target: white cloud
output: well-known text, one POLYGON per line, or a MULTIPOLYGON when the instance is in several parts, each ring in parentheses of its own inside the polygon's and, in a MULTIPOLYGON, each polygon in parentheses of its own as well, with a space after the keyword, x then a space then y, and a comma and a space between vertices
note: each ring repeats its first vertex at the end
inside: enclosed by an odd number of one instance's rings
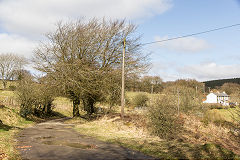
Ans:
POLYGON ((31 41, 23 37, 17 35, 1 34, 0 35, 0 53, 14 53, 23 55, 27 57, 28 57, 32 54, 32 50, 33 50, 37 43, 33 41, 31 41))
POLYGON ((230 78, 240 77, 240 73, 239 70, 240 66, 239 64, 227 65, 222 65, 211 62, 212 63, 199 64, 187 66, 181 67, 183 68, 178 69, 178 71, 189 76, 191 77, 189 78, 195 78, 202 81, 207 80, 219 79, 230 78))
POLYGON ((163 13, 172 7, 172 0, 109 0, 55 0, 0 0, 0 22, 3 27, 7 30, 11 32, 19 34, 20 33, 25 35, 42 34, 47 32, 53 28, 55 23, 60 20, 73 19, 77 19, 83 17, 89 18, 92 17, 101 17, 105 16, 107 18, 126 18, 130 20, 143 18, 152 16, 163 13))
POLYGON ((148 74, 151 75, 156 76, 160 76, 163 80, 164 81, 171 81, 182 78, 180 75, 181 74, 176 73, 175 69, 176 69, 177 66, 176 65, 174 62, 166 62, 163 60, 161 61, 153 61, 152 63, 152 67, 149 72, 148 74))
MULTIPOLYGON (((164 48, 175 51, 186 52, 198 52, 209 48, 210 47, 208 43, 205 40, 193 37, 185 37, 187 38, 182 38, 174 40, 164 42, 160 43, 157 43, 158 46, 164 48)), ((164 40, 169 38, 168 36, 160 37, 159 36, 155 37, 155 40, 158 41, 164 40)))
POLYGON ((32 50, 36 43, 36 41, 43 40, 43 34, 53 31, 57 22, 61 20, 75 20, 80 18, 84 18, 86 19, 96 17, 102 18, 104 16, 107 18, 116 18, 121 19, 125 18, 128 20, 135 20, 137 19, 142 20, 145 18, 157 15, 162 13, 166 11, 172 7, 172 0, 120 0, 122 1, 116 0, 0 0, 0 52, 12 52, 25 54, 30 55, 32 50), (6 31, 9 34, 1 33, 2 30, 6 31))

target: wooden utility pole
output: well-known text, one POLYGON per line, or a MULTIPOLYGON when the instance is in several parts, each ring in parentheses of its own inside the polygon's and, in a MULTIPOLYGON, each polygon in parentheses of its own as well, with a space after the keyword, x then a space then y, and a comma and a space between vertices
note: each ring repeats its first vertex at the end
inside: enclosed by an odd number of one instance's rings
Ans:
POLYGON ((125 98, 125 55, 126 43, 126 39, 125 37, 123 43, 123 47, 122 62, 122 85, 121 100, 121 117, 123 120, 124 116, 124 112, 125 98))
POLYGON ((203 92, 205 96, 205 83, 203 83, 203 92))
POLYGON ((151 94, 153 94, 153 89, 154 87, 152 83, 151 90, 151 94))
POLYGON ((195 98, 197 98, 198 87, 196 85, 195 89, 196 87, 195 94, 195 98))
POLYGON ((177 104, 178 110, 178 115, 179 117, 180 109, 180 102, 179 89, 177 87, 177 91, 178 101, 178 106, 177 104))

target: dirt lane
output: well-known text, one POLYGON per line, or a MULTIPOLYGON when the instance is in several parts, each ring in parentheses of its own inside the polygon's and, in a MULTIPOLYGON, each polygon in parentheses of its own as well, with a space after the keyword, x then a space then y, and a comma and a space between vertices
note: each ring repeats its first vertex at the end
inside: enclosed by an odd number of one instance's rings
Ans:
POLYGON ((58 120, 54 120, 43 123, 37 124, 35 127, 27 128, 20 132, 17 138, 18 143, 17 147, 21 155, 23 160, 85 160, 92 160, 99 159, 97 160, 128 159, 154 159, 139 152, 134 151, 124 148, 120 146, 108 143, 102 142, 90 137, 83 136, 78 133, 73 129, 74 125, 68 124, 63 124, 63 119, 58 120))

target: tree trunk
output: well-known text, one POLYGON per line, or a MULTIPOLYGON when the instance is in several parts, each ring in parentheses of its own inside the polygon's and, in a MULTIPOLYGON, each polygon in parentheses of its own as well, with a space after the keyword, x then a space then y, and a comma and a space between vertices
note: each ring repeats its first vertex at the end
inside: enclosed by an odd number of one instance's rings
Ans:
POLYGON ((90 115, 94 113, 94 105, 95 101, 91 98, 87 98, 83 100, 84 110, 87 111, 87 114, 90 115))
POLYGON ((52 104, 50 102, 46 104, 45 104, 42 111, 45 115, 47 115, 51 114, 51 110, 52 112, 51 108, 52 104))
POLYGON ((52 104, 49 102, 47 106, 47 114, 51 114, 52 110, 52 104))
POLYGON ((80 115, 79 110, 80 100, 76 98, 74 98, 73 101, 73 117, 79 117, 80 115))
POLYGON ((3 79, 2 81, 3 85, 3 89, 6 89, 7 85, 7 81, 3 79))
POLYGON ((75 95, 75 93, 71 90, 69 90, 68 93, 70 97, 73 102, 73 117, 79 117, 80 115, 79 111, 80 101, 79 97, 75 95))

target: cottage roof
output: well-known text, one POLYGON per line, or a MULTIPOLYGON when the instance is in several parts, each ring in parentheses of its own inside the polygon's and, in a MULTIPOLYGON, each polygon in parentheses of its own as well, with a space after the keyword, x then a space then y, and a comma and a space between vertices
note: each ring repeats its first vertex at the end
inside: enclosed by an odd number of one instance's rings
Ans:
POLYGON ((224 92, 222 93, 214 93, 215 95, 220 96, 227 97, 228 95, 224 92))

